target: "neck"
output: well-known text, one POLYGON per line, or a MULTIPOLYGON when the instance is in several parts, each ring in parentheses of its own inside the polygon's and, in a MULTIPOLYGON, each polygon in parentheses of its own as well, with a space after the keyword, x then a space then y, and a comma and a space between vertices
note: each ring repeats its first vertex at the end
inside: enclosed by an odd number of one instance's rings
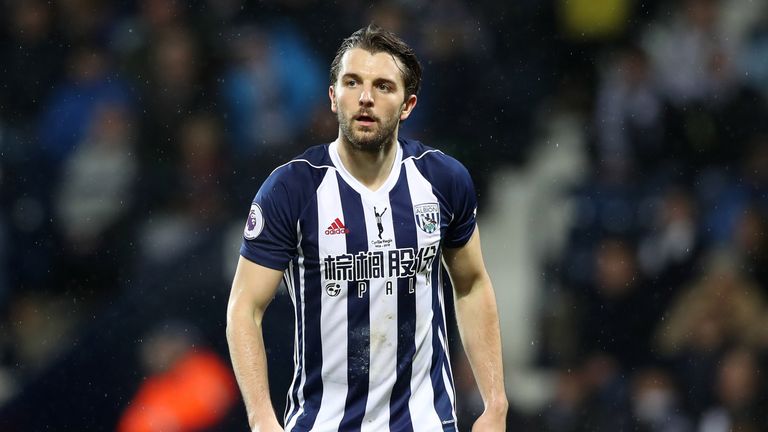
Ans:
POLYGON ((356 148, 351 144, 340 134, 336 141, 338 146, 338 152, 342 163, 349 173, 361 183, 368 188, 372 190, 376 190, 386 181, 392 168, 397 151, 397 138, 396 136, 389 142, 380 149, 376 151, 367 151, 356 148))

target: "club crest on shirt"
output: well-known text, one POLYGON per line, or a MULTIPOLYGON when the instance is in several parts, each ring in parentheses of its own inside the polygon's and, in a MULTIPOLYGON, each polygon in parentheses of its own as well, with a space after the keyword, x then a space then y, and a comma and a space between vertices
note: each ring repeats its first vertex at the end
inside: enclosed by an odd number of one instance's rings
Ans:
POLYGON ((439 229, 440 225, 440 208, 438 203, 422 203, 414 206, 414 215, 417 226, 423 231, 430 234, 439 229))
POLYGON ((249 240, 255 239, 261 232, 264 226, 264 219, 262 211, 259 205, 255 203, 253 203, 249 212, 244 231, 244 237, 249 240))

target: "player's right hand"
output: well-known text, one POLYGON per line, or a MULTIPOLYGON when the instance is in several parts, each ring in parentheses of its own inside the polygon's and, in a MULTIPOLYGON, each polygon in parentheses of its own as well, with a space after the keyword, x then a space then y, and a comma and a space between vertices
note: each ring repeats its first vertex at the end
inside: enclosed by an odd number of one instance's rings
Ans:
POLYGON ((486 411, 480 416, 478 418, 471 428, 472 432, 506 432, 506 412, 502 414, 498 413, 494 413, 486 411))
POLYGON ((275 419, 274 421, 265 422, 265 424, 257 424, 252 428, 251 432, 284 432, 284 430, 275 419))

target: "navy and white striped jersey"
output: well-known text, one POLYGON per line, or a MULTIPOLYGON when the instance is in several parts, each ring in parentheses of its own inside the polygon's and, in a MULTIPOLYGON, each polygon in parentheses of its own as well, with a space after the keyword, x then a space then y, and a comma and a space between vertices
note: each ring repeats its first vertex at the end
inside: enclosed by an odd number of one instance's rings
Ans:
POLYGON ((454 386, 448 352, 441 266, 441 247, 460 247, 468 241, 475 228, 476 197, 469 173, 457 160, 415 141, 401 139, 389 178, 377 191, 371 191, 358 181, 342 166, 335 143, 312 147, 301 156, 277 168, 262 185, 253 202, 246 225, 241 255, 261 265, 282 271, 295 308, 295 371, 287 398, 285 431, 456 431, 454 386))

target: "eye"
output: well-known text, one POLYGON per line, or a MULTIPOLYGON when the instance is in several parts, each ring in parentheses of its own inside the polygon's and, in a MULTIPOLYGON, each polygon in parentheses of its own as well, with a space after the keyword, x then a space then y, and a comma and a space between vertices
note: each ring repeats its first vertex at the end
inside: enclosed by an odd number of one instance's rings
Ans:
POLYGON ((388 92, 392 91, 392 87, 390 84, 386 83, 381 83, 377 85, 378 90, 379 90, 383 92, 388 92))
POLYGON ((356 80, 352 79, 348 79, 343 83, 348 87, 352 87, 356 86, 357 82, 356 80))

